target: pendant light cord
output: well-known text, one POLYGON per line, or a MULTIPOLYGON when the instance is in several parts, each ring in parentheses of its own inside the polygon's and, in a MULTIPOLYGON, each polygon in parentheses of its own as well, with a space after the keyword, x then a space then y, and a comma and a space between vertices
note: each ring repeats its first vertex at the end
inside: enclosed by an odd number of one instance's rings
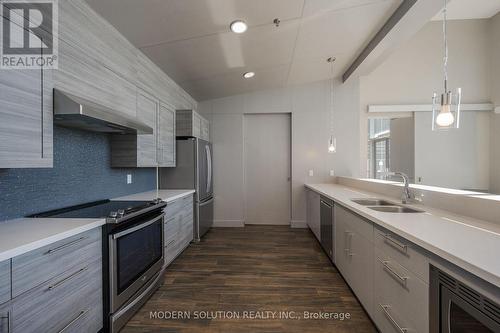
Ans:
POLYGON ((332 77, 330 93, 330 104, 331 102, 330 109, 330 134, 333 135, 334 128, 333 130, 334 124, 334 92, 334 66, 335 58, 331 58, 331 75, 332 77))
POLYGON ((447 0, 444 0, 443 19, 443 26, 444 46, 444 85, 445 93, 447 93, 448 89, 447 85, 448 81, 448 53, 447 32, 447 0))

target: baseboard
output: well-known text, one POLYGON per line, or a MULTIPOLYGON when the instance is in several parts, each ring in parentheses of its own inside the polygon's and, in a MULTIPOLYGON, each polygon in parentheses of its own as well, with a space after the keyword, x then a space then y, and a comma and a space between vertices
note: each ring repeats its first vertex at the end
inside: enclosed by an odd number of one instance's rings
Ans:
POLYGON ((292 220, 290 225, 292 229, 293 228, 308 228, 307 223, 306 221, 302 220, 292 220))
POLYGON ((242 220, 214 220, 213 228, 214 227, 244 227, 244 221, 242 220))

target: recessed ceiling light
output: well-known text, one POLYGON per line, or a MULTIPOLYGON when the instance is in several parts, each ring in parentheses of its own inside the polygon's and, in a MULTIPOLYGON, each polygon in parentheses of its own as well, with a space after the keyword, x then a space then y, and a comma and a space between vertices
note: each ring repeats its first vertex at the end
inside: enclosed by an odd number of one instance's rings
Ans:
POLYGON ((232 32, 239 34, 243 33, 247 30, 248 26, 247 25, 244 21, 240 20, 235 20, 230 24, 230 28, 232 32))
POLYGON ((255 76, 255 72, 247 72, 243 74, 243 77, 247 79, 251 78, 255 76))

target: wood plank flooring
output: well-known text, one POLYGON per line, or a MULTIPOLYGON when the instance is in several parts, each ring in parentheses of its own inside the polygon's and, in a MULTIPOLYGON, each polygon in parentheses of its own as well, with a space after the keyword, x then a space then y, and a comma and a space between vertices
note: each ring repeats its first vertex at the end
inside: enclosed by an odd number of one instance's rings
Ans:
POLYGON ((197 244, 193 244, 167 268, 164 284, 129 322, 122 332, 127 333, 150 332, 228 333, 237 332, 249 333, 296 332, 376 332, 375 328, 338 272, 331 264, 311 232, 307 229, 291 229, 287 226, 247 226, 243 228, 214 228, 197 244), (304 311, 311 313, 350 313, 350 319, 304 319, 304 311), (251 314, 267 314, 259 311, 271 311, 284 314, 293 315, 294 319, 274 318, 269 312, 269 318, 252 319, 251 314), (168 316, 175 311, 181 311, 184 316, 191 315, 190 319, 166 319, 160 316, 168 316), (199 319, 194 318, 205 314, 213 318, 199 319), (158 318, 150 316, 156 311, 158 318), (241 318, 230 318, 239 314, 241 318))

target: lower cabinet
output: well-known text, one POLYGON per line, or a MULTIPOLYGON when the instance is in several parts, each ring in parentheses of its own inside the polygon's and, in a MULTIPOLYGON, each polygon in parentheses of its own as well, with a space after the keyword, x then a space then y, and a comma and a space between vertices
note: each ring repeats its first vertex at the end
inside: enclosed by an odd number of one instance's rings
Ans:
POLYGON ((6 260, 2 262, 0 262, 0 304, 7 302, 11 297, 11 277, 10 260, 6 260))
MULTIPOLYGON (((61 332, 98 332, 103 326, 102 261, 102 246, 101 229, 97 228, 12 259, 13 272, 19 272, 29 265, 29 272, 24 273, 34 279, 25 279, 23 284, 30 286, 25 288, 17 287, 18 293, 10 302, 0 306, 0 333, 61 332), (57 274, 48 274, 47 266, 51 267, 57 274), (73 261, 71 265, 67 265, 69 258, 73 261)), ((19 282, 13 277, 13 286, 19 282)))
POLYGON ((339 270, 369 315, 372 315, 373 293, 373 285, 371 282, 373 279, 373 244, 372 240, 373 236, 373 226, 371 222, 365 220, 342 207, 335 205, 334 207, 336 235, 335 239, 336 253, 336 265, 339 270))
POLYGON ((320 232, 320 195, 312 190, 306 190, 307 202, 307 213, 306 211, 307 217, 307 224, 308 226, 319 241, 321 239, 320 232))
POLYGON ((187 196, 168 203, 165 209, 165 226, 164 230, 165 250, 165 265, 169 265, 190 243, 193 239, 193 225, 194 221, 193 216, 193 195, 187 196))

